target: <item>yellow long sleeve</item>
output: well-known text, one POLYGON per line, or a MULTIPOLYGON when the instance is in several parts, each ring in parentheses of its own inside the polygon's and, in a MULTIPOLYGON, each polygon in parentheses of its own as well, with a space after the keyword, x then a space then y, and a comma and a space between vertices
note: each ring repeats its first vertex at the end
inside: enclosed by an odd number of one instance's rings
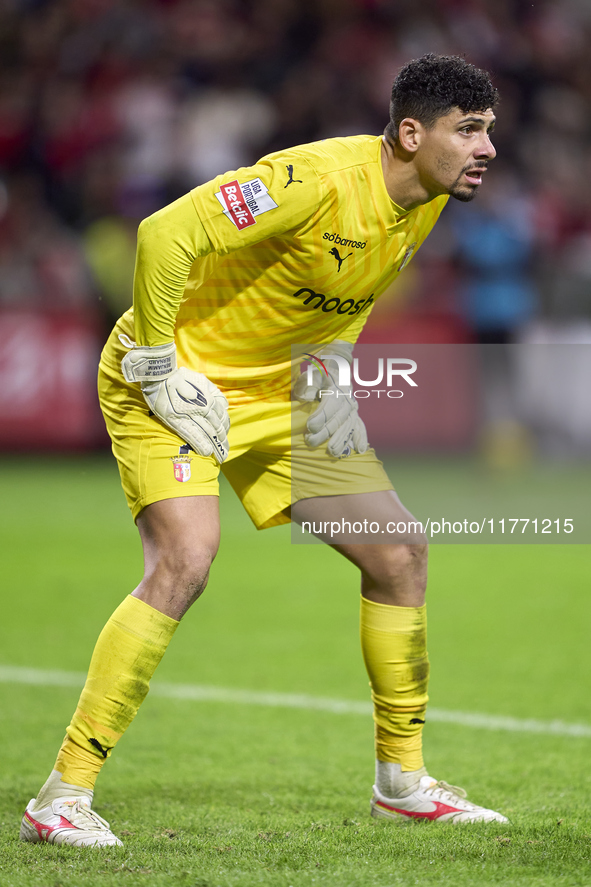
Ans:
POLYGON ((187 194, 146 219, 139 225, 133 296, 135 328, 135 340, 138 345, 153 346, 170 342, 174 339, 175 321, 191 268, 196 259, 212 252, 213 247, 198 215, 191 196, 187 194))

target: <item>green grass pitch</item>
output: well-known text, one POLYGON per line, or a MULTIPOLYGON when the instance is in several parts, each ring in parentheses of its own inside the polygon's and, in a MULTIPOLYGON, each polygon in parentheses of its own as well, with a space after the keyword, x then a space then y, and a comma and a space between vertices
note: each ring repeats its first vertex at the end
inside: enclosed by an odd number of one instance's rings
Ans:
MULTIPOLYGON (((428 723, 425 732, 426 759, 432 775, 467 788, 472 799, 507 813, 511 826, 452 826, 413 823, 401 828, 368 817, 373 767, 372 720, 357 714, 178 700, 150 696, 97 783, 96 807, 126 843, 122 849, 95 851, 20 844, 17 833, 24 806, 48 773, 78 695, 75 688, 14 684, 1 682, 0 885, 7 887, 105 887, 131 885, 198 887, 283 887, 425 885, 591 885, 590 739, 470 728, 453 724, 428 723)), ((589 651, 591 548, 587 546, 458 546, 432 547, 429 598, 429 635, 432 666, 431 703, 438 709, 591 724, 591 658, 589 651)), ((358 593, 356 571, 324 545, 292 546, 288 527, 256 533, 229 489, 222 489, 223 541, 207 592, 185 619, 154 680, 361 700, 369 695, 358 643, 358 593)), ((140 580, 141 551, 119 487, 115 465, 108 457, 44 459, 5 459, 0 470, 2 603, 0 665, 85 671, 96 635, 118 602, 140 580)), ((408 490, 421 469, 410 466, 404 477, 408 490)))

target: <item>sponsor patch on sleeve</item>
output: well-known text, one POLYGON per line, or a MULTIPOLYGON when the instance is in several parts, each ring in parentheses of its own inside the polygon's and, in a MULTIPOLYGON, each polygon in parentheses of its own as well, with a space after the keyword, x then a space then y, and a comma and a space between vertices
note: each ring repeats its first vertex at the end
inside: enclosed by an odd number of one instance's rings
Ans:
POLYGON ((222 207, 224 213, 239 230, 256 224, 256 216, 274 209, 278 206, 268 193, 268 189, 259 177, 241 184, 236 180, 221 185, 221 189, 215 195, 222 207))

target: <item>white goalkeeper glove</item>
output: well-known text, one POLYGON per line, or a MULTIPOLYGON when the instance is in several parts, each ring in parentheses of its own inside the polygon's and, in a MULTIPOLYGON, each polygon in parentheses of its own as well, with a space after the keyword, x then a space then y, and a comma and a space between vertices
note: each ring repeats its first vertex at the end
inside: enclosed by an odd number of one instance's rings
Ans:
POLYGON ((312 385, 308 381, 308 373, 301 374, 293 387, 293 397, 300 402, 320 401, 320 405, 308 419, 307 424, 308 432, 304 438, 309 447, 314 448, 328 441, 327 448, 329 454, 336 457, 347 457, 353 452, 364 453, 368 448, 368 441, 365 426, 358 414, 358 404, 352 394, 352 386, 338 386, 338 366, 335 360, 331 361, 331 355, 343 358, 351 365, 352 359, 353 345, 336 339, 333 343, 323 347, 320 358, 327 368, 329 377, 315 367, 312 371, 312 385))
POLYGON ((174 342, 157 346, 136 346, 126 337, 121 337, 122 343, 131 349, 122 360, 122 372, 127 382, 140 382, 142 393, 148 405, 156 417, 177 434, 197 453, 204 456, 214 455, 220 464, 227 458, 228 451, 227 433, 230 425, 227 400, 217 387, 202 374, 184 367, 178 368, 176 362, 176 347, 174 342))

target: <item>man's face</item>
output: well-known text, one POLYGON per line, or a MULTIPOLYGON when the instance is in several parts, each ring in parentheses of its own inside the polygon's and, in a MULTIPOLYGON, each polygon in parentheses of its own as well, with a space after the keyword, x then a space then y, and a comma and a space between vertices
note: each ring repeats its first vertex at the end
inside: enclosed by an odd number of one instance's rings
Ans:
POLYGON ((467 202, 475 197, 489 160, 497 155, 489 137, 496 121, 492 110, 465 113, 456 108, 446 115, 438 118, 431 129, 424 129, 416 160, 422 182, 429 192, 436 194, 448 194, 461 201, 467 202))

